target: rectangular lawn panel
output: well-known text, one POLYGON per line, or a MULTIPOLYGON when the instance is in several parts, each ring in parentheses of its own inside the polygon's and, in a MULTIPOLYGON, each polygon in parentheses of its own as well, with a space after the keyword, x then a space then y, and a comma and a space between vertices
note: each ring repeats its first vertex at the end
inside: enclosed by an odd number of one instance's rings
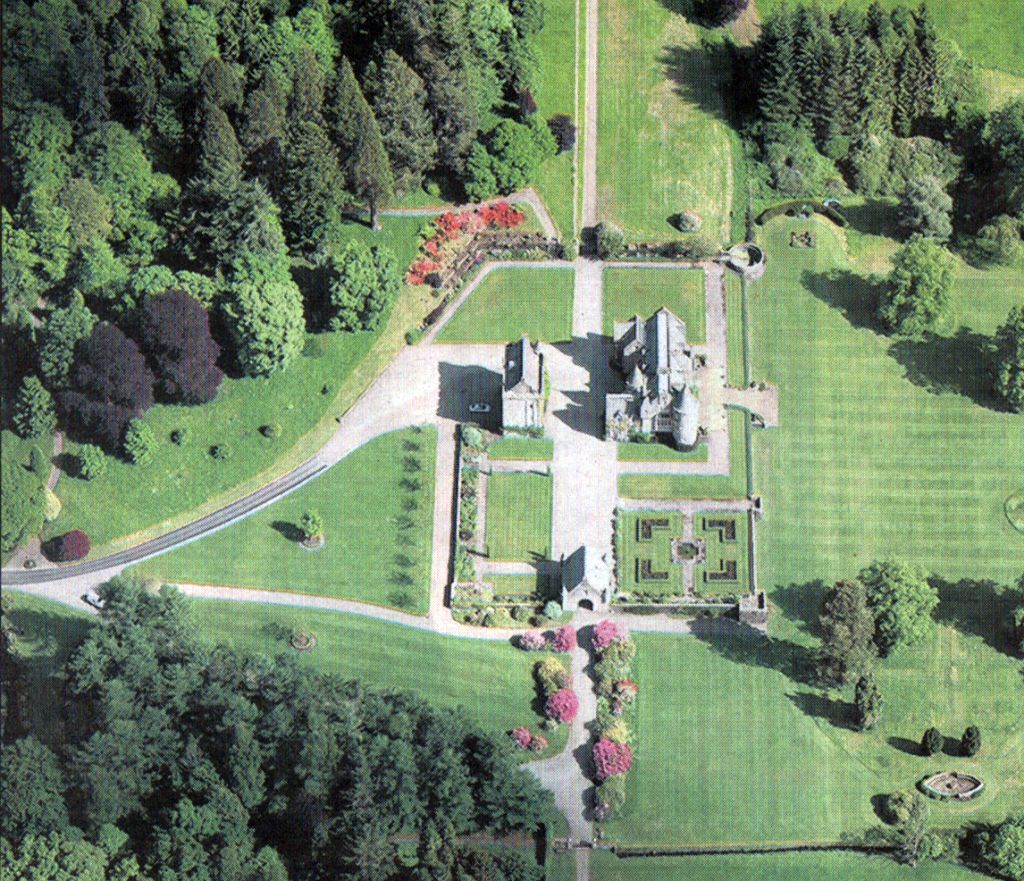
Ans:
MULTIPOLYGON (((300 664, 345 679, 358 679, 371 688, 410 690, 439 708, 463 708, 468 718, 491 734, 500 735, 522 724, 537 732, 542 719, 533 708, 536 691, 531 668, 543 654, 523 653, 507 642, 454 638, 363 617, 328 611, 243 603, 194 600, 195 620, 203 637, 210 643, 223 643, 243 652, 273 656, 290 651, 288 638, 295 627, 314 633, 318 643, 311 653, 296 655, 300 664)), ((562 749, 568 729, 563 725, 560 731, 551 732, 549 754, 562 749)))
POLYGON ((490 459, 506 460, 539 461, 551 461, 553 457, 553 442, 550 438, 506 437, 492 442, 487 448, 487 454, 490 459))
POLYGON ((619 442, 617 457, 619 461, 708 461, 708 449, 706 444, 700 444, 692 450, 687 451, 677 449, 667 443, 647 443, 619 442))
POLYGON ((723 119, 723 89, 728 72, 720 57, 700 46, 701 29, 673 10, 679 6, 655 0, 604 0, 599 7, 601 16, 598 75, 598 207, 600 219, 620 225, 629 240, 669 240, 681 237, 667 220, 682 209, 696 212, 703 220, 702 232, 723 243, 729 236, 733 181, 731 140, 723 119))
POLYGON ((548 558, 550 551, 552 516, 552 478, 541 474, 498 472, 488 478, 486 508, 486 542, 491 559, 502 561, 529 561, 548 558))
POLYGON ((619 492, 622 497, 635 499, 669 499, 678 498, 701 499, 739 499, 747 497, 746 474, 746 450, 745 427, 747 414, 730 408, 728 416, 730 451, 730 473, 726 475, 685 475, 623 474, 618 478, 619 492))
POLYGON ((661 269, 638 266, 634 268, 613 268, 604 270, 602 298, 603 318, 603 333, 612 336, 615 321, 628 321, 638 314, 645 320, 665 306, 685 322, 688 342, 704 343, 706 334, 705 276, 703 270, 661 269))
POLYGON ((1024 538, 1009 525, 1002 508, 1006 497, 1022 487, 1019 463, 1024 462, 1024 417, 995 409, 981 350, 1014 304, 1019 303, 1020 266, 984 272, 963 267, 953 291, 963 326, 958 336, 917 341, 897 340, 876 331, 871 308, 872 286, 846 257, 841 236, 827 221, 813 221, 818 247, 801 251, 788 246, 790 229, 809 226, 782 217, 767 224, 762 237, 769 258, 765 277, 749 287, 758 375, 779 384, 781 427, 758 433, 754 448, 756 489, 764 495, 766 518, 759 531, 759 567, 764 588, 851 577, 873 560, 890 557, 918 564, 948 581, 993 579, 1002 584, 1014 583, 1024 569, 1024 538))
MULTIPOLYGON (((534 39, 538 64, 534 76, 534 95, 539 116, 546 121, 556 114, 566 114, 578 125, 575 103, 576 99, 576 0, 546 0, 544 7, 544 25, 534 39)), ((575 236, 573 204, 574 176, 574 154, 571 150, 546 161, 536 175, 536 186, 563 238, 575 236)))
POLYGON ((744 845, 838 840, 843 833, 858 832, 877 821, 869 801, 881 782, 823 733, 813 718, 802 711, 790 694, 796 685, 775 669, 790 662, 784 651, 761 637, 733 631, 704 637, 638 634, 634 677, 640 686, 634 763, 627 779, 627 801, 623 811, 606 824, 606 839, 622 846, 646 847, 744 845))
POLYGON ((640 593, 650 596, 673 596, 683 594, 683 566, 672 563, 671 542, 683 535, 683 518, 681 514, 667 511, 630 512, 621 512, 617 520, 616 537, 616 557, 618 561, 618 581, 621 592, 632 594, 640 593), (667 521, 667 525, 652 528, 650 540, 641 540, 639 531, 641 521, 667 521), (667 573, 668 577, 664 579, 643 578, 641 568, 643 560, 649 560, 653 573, 667 573))
POLYGON ((574 284, 574 270, 564 268, 516 268, 494 269, 470 295, 437 336, 437 342, 458 343, 465 342, 500 343, 518 339, 525 333, 533 340, 552 342, 571 339, 574 284))
POLYGON ((914 867, 899 865, 888 855, 868 855, 848 852, 780 853, 623 859, 605 851, 593 851, 591 858, 591 878, 595 881, 827 881, 958 881, 979 881, 990 876, 950 863, 931 862, 914 867))
POLYGON ((215 584, 329 596, 404 608, 423 615, 427 610, 430 582, 436 430, 429 428, 421 431, 403 430, 379 437, 359 448, 309 484, 234 525, 140 565, 140 572, 167 582, 215 584), (297 525, 306 510, 318 511, 324 519, 326 544, 320 551, 307 551, 296 540, 297 525))
POLYGON ((742 282, 739 276, 732 272, 725 272, 727 330, 727 380, 730 385, 741 388, 746 385, 744 358, 745 347, 744 342, 743 297, 742 282))

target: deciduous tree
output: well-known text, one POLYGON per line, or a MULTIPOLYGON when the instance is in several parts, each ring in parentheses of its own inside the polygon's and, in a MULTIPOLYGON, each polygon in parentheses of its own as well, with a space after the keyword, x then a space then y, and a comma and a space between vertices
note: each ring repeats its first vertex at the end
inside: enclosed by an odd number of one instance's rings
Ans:
POLYGON ((1005 323, 996 331, 992 348, 991 363, 994 391, 1008 409, 1016 413, 1024 412, 1024 307, 1018 306, 1012 308, 1005 323))
POLYGON ((878 317, 889 330, 908 336, 919 336, 925 332, 934 330, 952 317, 951 293, 956 271, 956 258, 938 243, 921 235, 915 235, 898 251, 893 260, 893 269, 879 299, 878 317))
POLYGON ((892 561, 874 563, 859 575, 867 590, 868 601, 875 618, 875 641, 883 658, 900 645, 916 643, 934 628, 932 613, 939 603, 938 590, 929 583, 927 573, 919 567, 892 561))

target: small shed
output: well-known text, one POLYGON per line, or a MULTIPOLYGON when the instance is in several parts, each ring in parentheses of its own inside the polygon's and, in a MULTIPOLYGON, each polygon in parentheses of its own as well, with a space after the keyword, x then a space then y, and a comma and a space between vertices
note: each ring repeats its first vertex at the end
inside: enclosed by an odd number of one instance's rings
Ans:
POLYGON ((595 611, 606 611, 613 596, 612 576, 608 553, 601 554, 582 545, 567 558, 563 557, 561 564, 562 601, 563 611, 575 611, 580 608, 595 611))
POLYGON ((544 418, 544 397, 543 356, 536 345, 532 345, 524 334, 521 339, 506 346, 502 398, 502 427, 506 429, 542 427, 544 418))

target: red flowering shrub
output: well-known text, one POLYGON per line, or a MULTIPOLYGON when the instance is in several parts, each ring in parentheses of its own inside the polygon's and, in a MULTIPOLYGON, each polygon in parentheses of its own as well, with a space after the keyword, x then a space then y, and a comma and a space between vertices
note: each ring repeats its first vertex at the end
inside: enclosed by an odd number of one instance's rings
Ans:
POLYGON ((529 745, 529 749, 534 752, 543 752, 548 746, 548 740, 540 734, 534 735, 529 745))
POLYGON ((579 708, 579 700, 573 691, 569 689, 562 689, 550 695, 545 704, 545 715, 559 723, 571 723, 575 718, 579 708))
POLYGON ((518 647, 525 651, 540 651, 546 649, 549 643, 546 638, 540 631, 529 631, 519 636, 518 647))
POLYGON ((88 535, 81 530, 75 529, 54 538, 47 542, 44 550, 47 557, 51 560, 57 562, 70 562, 82 559, 89 553, 91 545, 88 535))
POLYGON ((594 745, 593 754, 598 780, 602 781, 612 776, 627 773, 631 767, 632 759, 632 751, 628 744, 621 744, 603 738, 594 745))
POLYGON ((511 229, 521 224, 525 219, 525 214, 512 207, 506 200, 480 206, 479 213, 481 219, 486 225, 504 229, 511 229))
POLYGON ((533 739, 531 733, 527 727, 521 726, 513 730, 511 734, 512 739, 520 749, 526 749, 530 748, 533 739))
POLYGON ((553 635, 552 644, 554 651, 561 653, 571 652, 577 645, 577 635, 575 629, 570 625, 565 625, 555 630, 553 635))
POLYGON ((617 625, 612 621, 605 619, 594 626, 593 635, 593 646, 598 651, 602 651, 618 639, 620 638, 621 634, 617 625))
POLYGON ((637 683, 629 679, 623 679, 616 683, 614 687, 615 694, 619 700, 626 703, 630 703, 634 700, 638 693, 638 687, 637 683))

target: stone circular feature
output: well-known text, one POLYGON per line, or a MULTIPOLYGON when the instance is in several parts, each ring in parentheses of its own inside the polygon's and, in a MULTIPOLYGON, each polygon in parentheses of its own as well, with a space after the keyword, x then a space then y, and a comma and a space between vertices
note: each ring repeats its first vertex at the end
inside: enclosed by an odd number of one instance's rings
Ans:
POLYGON ((679 555, 683 560, 692 560, 696 558, 698 551, 697 546, 690 542, 681 542, 678 549, 679 555))
POLYGON ((984 784, 982 780, 972 775, 953 771, 944 771, 932 775, 924 779, 920 784, 921 789, 927 794, 940 799, 964 801, 974 798, 983 790, 984 784))
POLYGON ((315 635, 304 631, 296 631, 289 639, 289 643, 294 650, 301 652, 308 652, 315 648, 317 641, 315 635))
POLYGON ((304 539, 299 542, 300 546, 305 550, 313 552, 321 550, 325 545, 326 541, 324 536, 317 536, 310 539, 304 539))

